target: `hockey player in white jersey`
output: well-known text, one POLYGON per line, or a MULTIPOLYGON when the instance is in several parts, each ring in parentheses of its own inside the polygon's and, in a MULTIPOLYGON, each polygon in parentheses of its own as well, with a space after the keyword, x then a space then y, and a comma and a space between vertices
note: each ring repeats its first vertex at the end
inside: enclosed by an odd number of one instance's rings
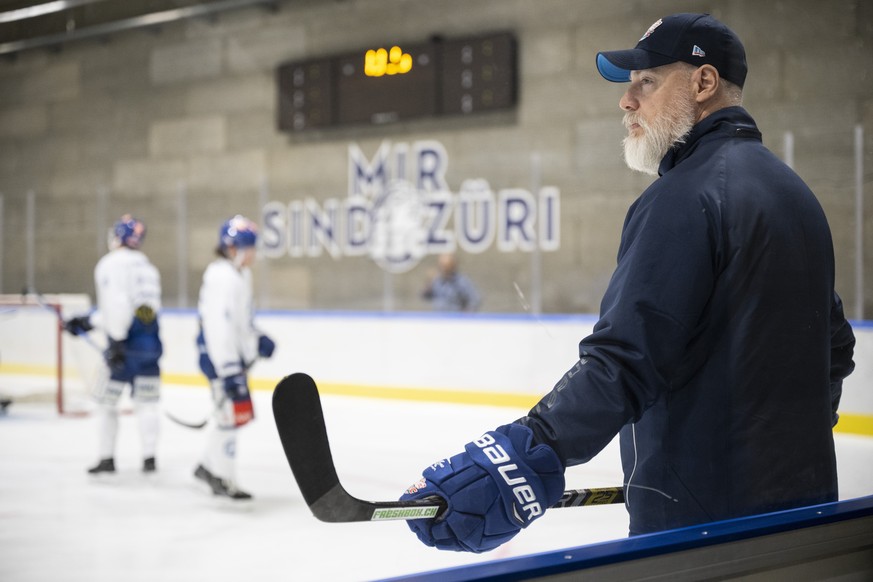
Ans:
POLYGON ((201 461, 193 476, 209 485, 213 493, 236 500, 251 499, 251 495, 237 487, 235 474, 237 430, 255 418, 246 373, 258 357, 271 357, 275 346, 272 340, 253 326, 253 300, 251 267, 256 257, 257 227, 252 221, 238 215, 223 223, 219 230, 218 257, 205 269, 198 305, 201 330, 197 340, 200 355, 199 366, 210 382, 214 408, 214 422, 209 424, 206 447, 201 461))
POLYGON ((130 387, 134 410, 139 422, 143 460, 142 470, 148 473, 156 471, 155 456, 159 432, 160 358, 162 354, 158 316, 161 306, 161 285, 159 272, 140 249, 146 232, 146 224, 126 213, 114 226, 109 241, 110 251, 99 260, 94 270, 97 309, 87 315, 72 318, 65 322, 65 329, 76 336, 96 328, 105 332, 109 344, 103 355, 108 370, 95 387, 94 395, 97 405, 99 463, 87 471, 92 474, 115 473, 114 456, 118 426, 118 402, 126 387, 130 387))

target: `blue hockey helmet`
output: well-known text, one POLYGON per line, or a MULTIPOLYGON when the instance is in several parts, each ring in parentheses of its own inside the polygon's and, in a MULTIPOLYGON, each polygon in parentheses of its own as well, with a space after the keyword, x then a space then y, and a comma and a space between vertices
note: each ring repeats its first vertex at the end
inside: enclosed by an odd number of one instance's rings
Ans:
POLYGON ((257 225, 252 221, 240 215, 236 215, 223 223, 219 230, 219 249, 223 251, 232 246, 238 249, 255 246, 257 241, 257 225))
POLYGON ((116 222, 113 228, 113 232, 114 246, 124 246, 133 249, 139 249, 145 237, 146 231, 145 223, 129 214, 125 214, 116 222))

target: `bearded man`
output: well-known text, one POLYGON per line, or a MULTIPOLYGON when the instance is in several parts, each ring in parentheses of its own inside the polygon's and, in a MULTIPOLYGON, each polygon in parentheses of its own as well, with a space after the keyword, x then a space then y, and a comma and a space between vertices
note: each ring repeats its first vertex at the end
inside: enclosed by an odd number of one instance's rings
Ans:
POLYGON ((630 83, 619 103, 628 133, 623 146, 628 167, 658 177, 631 206, 623 228, 616 269, 605 294, 593 333, 580 342, 579 360, 527 415, 468 444, 463 453, 429 466, 404 499, 438 495, 448 500, 448 511, 439 519, 408 522, 423 543, 445 549, 485 552, 512 538, 558 500, 564 487, 563 469, 590 460, 619 433, 631 534, 640 534, 838 500, 833 433, 844 378, 853 370, 854 336, 834 287, 834 257, 830 230, 821 206, 804 182, 764 146, 754 120, 740 104, 747 71, 744 48, 735 33, 707 14, 675 14, 653 23, 634 49, 597 53, 597 70, 609 81, 630 83))

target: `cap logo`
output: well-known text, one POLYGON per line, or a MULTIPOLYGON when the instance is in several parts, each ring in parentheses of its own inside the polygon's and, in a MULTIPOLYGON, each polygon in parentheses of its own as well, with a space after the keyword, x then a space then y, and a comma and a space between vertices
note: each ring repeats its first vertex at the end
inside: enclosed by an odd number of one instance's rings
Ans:
POLYGON ((640 38, 638 42, 643 40, 649 37, 654 31, 654 30, 662 24, 662 19, 659 19, 649 27, 645 34, 640 38))
POLYGON ((707 56, 706 55, 705 51, 698 46, 694 44, 692 51, 692 56, 703 57, 707 56))

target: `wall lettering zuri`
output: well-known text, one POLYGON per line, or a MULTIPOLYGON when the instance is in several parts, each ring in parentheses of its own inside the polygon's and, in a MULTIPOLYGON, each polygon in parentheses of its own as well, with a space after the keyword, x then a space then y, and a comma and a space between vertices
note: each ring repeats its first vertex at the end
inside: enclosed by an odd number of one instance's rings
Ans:
POLYGON ((448 252, 482 253, 495 246, 501 252, 557 251, 560 246, 560 191, 555 187, 545 186, 535 192, 522 188, 505 188, 494 192, 485 178, 464 179, 455 192, 445 179, 449 158, 442 144, 434 139, 409 143, 383 142, 371 159, 353 142, 348 149, 348 192, 345 198, 331 198, 320 202, 310 197, 285 202, 269 201, 262 209, 262 252, 266 258, 314 258, 327 254, 335 260, 352 257, 368 257, 384 270, 394 273, 408 272, 426 256, 448 252))

